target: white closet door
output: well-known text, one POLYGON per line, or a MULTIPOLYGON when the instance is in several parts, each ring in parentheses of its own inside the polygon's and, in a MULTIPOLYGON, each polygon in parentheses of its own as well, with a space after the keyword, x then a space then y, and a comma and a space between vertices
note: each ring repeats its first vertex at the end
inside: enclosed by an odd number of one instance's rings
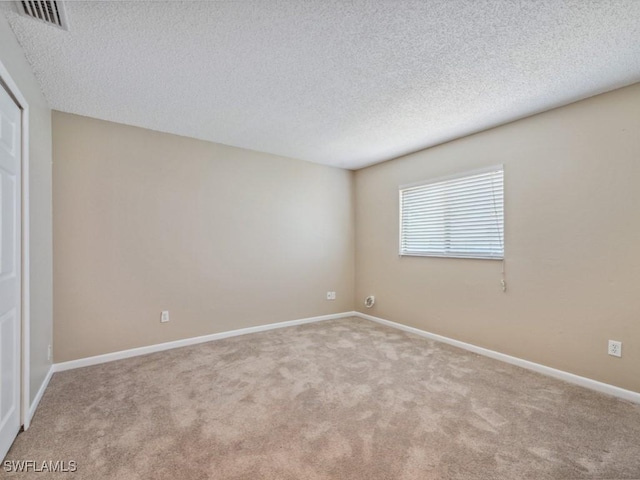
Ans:
POLYGON ((4 88, 0 84, 0 458, 4 458, 20 428, 20 384, 21 292, 21 146, 21 111, 4 88))

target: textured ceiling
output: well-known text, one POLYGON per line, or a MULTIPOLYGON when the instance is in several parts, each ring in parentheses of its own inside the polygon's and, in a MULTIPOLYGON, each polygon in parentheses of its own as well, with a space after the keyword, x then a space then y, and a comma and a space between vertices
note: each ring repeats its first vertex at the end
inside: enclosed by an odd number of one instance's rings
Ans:
POLYGON ((205 2, 65 2, 71 28, 69 33, 17 15, 3 7, 52 108, 74 113, 346 168, 359 168, 640 80, 640 0, 382 0, 374 1, 290 0, 205 2))

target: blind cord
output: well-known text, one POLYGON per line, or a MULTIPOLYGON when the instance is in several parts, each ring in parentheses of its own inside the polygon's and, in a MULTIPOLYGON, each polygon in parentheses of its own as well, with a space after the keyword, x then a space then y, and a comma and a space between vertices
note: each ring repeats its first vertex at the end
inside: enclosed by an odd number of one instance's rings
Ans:
POLYGON ((506 293, 507 286, 506 285, 505 260, 504 253, 504 245, 503 241, 504 231, 504 227, 500 228, 500 225, 498 221, 498 214, 496 196, 494 180, 495 180, 494 176, 491 176, 491 183, 494 209, 497 229, 501 233, 500 237, 500 241, 501 247, 503 251, 502 265, 501 274, 501 283, 502 291, 506 293))

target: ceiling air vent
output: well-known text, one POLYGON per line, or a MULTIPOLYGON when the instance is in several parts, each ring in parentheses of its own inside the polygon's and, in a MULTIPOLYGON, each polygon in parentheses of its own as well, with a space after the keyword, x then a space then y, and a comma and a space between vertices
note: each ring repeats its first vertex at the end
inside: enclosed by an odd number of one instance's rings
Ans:
POLYGON ((36 19, 50 25, 66 30, 68 30, 68 24, 64 8, 63 2, 52 0, 32 0, 30 1, 20 1, 16 2, 19 10, 23 15, 36 19))

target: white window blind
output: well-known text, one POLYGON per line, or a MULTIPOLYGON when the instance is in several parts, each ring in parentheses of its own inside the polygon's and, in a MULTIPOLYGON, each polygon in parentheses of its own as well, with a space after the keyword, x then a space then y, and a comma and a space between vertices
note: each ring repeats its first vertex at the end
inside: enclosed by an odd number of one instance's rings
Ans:
POLYGON ((400 255, 500 259, 504 258, 504 178, 502 165, 414 186, 400 187, 400 255))

